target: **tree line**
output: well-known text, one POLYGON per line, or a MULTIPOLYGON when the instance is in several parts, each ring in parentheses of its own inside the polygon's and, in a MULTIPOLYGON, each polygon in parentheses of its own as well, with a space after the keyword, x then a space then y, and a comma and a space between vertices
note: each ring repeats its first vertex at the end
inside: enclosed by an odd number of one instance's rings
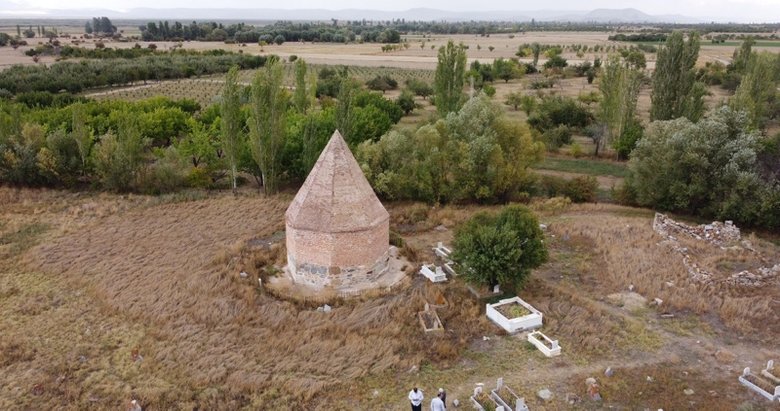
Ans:
POLYGON ((215 22, 193 22, 186 24, 176 21, 172 23, 165 21, 159 21, 140 26, 141 38, 145 41, 185 41, 189 40, 208 41, 223 41, 239 43, 250 43, 281 44, 287 41, 324 42, 344 43, 359 40, 363 42, 390 43, 400 43, 400 34, 396 29, 386 27, 382 25, 368 25, 352 24, 344 26, 324 23, 310 22, 305 23, 280 21, 266 26, 256 26, 240 23, 226 25, 215 22))
POLYGON ((16 65, 4 70, 0 80, 0 89, 15 94, 26 92, 41 91, 57 93, 63 90, 72 93, 77 93, 90 88, 129 84, 139 81, 185 78, 202 75, 227 72, 230 67, 237 66, 243 69, 252 69, 260 67, 265 63, 266 57, 223 52, 199 54, 194 54, 187 52, 158 55, 147 55, 136 58, 113 58, 98 60, 94 59, 77 62, 58 62, 48 66, 40 65, 30 66, 16 65))
POLYGON ((270 194, 286 184, 300 182, 308 173, 333 130, 338 128, 353 147, 366 140, 378 139, 403 117, 404 111, 396 102, 385 99, 381 94, 363 89, 358 82, 339 73, 337 98, 316 99, 318 78, 301 59, 295 62, 295 88, 292 92, 284 85, 282 63, 275 57, 257 72, 250 87, 238 84, 238 66, 229 70, 219 103, 205 108, 190 100, 173 101, 160 97, 137 102, 117 101, 96 101, 80 98, 47 106, 24 104, 25 95, 17 95, 13 101, 0 101, 0 184, 81 188, 90 186, 111 191, 168 192, 188 187, 236 187, 245 176, 250 176, 270 194))

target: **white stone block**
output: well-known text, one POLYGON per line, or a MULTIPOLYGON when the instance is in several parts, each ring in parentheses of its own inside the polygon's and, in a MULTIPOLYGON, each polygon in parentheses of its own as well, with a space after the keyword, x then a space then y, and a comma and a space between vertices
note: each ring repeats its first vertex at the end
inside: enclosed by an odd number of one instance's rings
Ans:
POLYGON ((447 281, 446 275, 443 270, 439 267, 432 265, 423 265, 420 270, 420 273, 434 283, 447 281))

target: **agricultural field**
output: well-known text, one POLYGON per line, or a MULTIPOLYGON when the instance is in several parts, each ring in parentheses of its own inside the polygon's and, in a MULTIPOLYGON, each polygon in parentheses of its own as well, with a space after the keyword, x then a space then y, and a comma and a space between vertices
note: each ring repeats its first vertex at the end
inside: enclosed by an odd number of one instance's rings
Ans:
MULTIPOLYGON (((246 189, 237 194, 194 192, 158 197, 1 188, 0 193, 1 313, 0 366, 3 370, 0 403, 3 407, 117 409, 135 397, 145 408, 278 409, 304 405, 306 409, 405 409, 407 389, 415 383, 429 396, 440 386, 447 388, 450 398, 466 402, 476 382, 490 385, 500 376, 535 409, 615 407, 625 409, 714 409, 764 406, 764 401, 737 383, 736 376, 745 365, 756 368, 780 354, 776 340, 780 288, 736 289, 725 286, 701 287, 689 276, 676 252, 658 244, 661 239, 653 230, 651 211, 608 205, 563 205, 546 201, 531 205, 548 227, 551 261, 536 270, 520 295, 545 314, 545 333, 559 340, 565 354, 550 360, 521 339, 506 335, 484 318, 483 306, 458 279, 444 285, 430 285, 411 269, 400 292, 333 303, 332 313, 316 312, 318 303, 282 300, 257 287, 257 279, 273 275, 262 267, 284 261, 284 245, 275 234, 284 227, 283 214, 292 192, 268 198, 246 189), (447 333, 422 333, 415 312, 440 295, 450 306, 438 311, 447 333), (597 377, 604 400, 600 404, 587 399, 584 380, 597 377), (543 404, 534 394, 544 387, 555 393, 553 399, 543 404), (656 297, 664 301, 659 307, 646 303, 656 297), (608 366, 615 372, 610 378, 603 375, 608 366)), ((453 227, 476 212, 494 207, 431 207, 420 204, 385 203, 391 214, 391 225, 405 240, 413 265, 433 258, 429 247, 437 241, 451 242, 453 227)), ((714 260, 723 268, 736 257, 700 245, 697 258, 714 260)), ((748 239, 770 259, 778 256, 780 249, 751 235, 748 239)))

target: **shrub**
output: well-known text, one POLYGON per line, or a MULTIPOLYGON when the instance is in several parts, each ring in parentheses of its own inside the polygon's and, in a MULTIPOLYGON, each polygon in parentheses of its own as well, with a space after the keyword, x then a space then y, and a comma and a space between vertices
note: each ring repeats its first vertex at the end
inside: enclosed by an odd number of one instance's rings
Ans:
POLYGON ((559 125, 546 131, 542 135, 542 139, 548 149, 552 151, 556 151, 562 146, 570 143, 572 134, 568 126, 563 125, 559 125))
POLYGON ((591 176, 581 176, 568 179, 561 177, 549 175, 543 175, 539 182, 539 189, 542 194, 552 198, 559 197, 565 197, 576 203, 585 202, 593 202, 596 198, 598 183, 595 177, 591 176))

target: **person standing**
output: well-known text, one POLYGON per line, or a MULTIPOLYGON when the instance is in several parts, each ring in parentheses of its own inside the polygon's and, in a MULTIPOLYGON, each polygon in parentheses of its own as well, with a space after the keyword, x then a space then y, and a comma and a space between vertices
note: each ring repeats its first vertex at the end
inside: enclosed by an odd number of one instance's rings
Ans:
POLYGON ((408 398, 411 403, 411 407, 412 411, 422 411, 422 403, 424 398, 422 391, 415 386, 409 393, 408 398))
POLYGON ((439 388, 439 393, 438 395, 442 402, 445 408, 447 407, 446 404, 446 392, 443 388, 439 388))
POLYGON ((441 394, 438 395, 438 396, 434 398, 431 402, 430 409, 432 411, 445 411, 446 408, 443 401, 442 402, 441 394))

